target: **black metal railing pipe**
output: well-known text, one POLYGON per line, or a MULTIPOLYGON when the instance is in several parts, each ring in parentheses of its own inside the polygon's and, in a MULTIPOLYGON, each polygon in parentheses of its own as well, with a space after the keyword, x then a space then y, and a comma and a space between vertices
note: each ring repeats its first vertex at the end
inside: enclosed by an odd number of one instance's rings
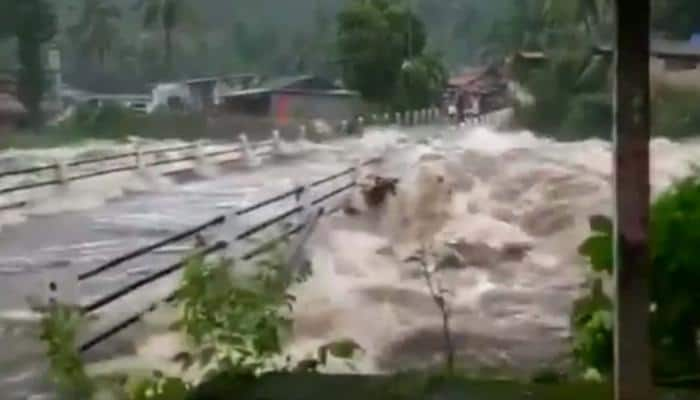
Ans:
POLYGON ((312 201, 311 204, 313 206, 317 205, 329 199, 330 198, 340 194, 356 186, 356 185, 355 181, 351 183, 346 185, 332 191, 312 201))
POLYGON ((164 239, 158 242, 140 248, 123 255, 108 262, 92 270, 79 275, 77 280, 81 281, 89 279, 95 276, 112 269, 126 262, 168 245, 185 239, 193 236, 211 227, 223 224, 226 220, 226 216, 219 216, 197 226, 164 239))
MULTIPOLYGON (((134 282, 82 307, 83 314, 93 312, 121 298, 150 283, 154 282, 175 272, 185 267, 189 259, 186 259, 158 271, 134 282)), ((228 247, 229 243, 224 241, 220 241, 215 244, 195 253, 195 255, 204 256, 220 251, 228 247)))
POLYGON ((247 238, 273 225, 278 222, 282 221, 296 214, 303 212, 304 208, 303 206, 298 206, 294 208, 276 216, 271 218, 248 229, 236 236, 235 240, 242 240, 247 238))
POLYGON ((297 187, 293 189, 276 196, 267 199, 239 210, 234 213, 238 216, 240 216, 248 214, 259 209, 283 200, 293 196, 297 195, 303 191, 303 187, 297 187))

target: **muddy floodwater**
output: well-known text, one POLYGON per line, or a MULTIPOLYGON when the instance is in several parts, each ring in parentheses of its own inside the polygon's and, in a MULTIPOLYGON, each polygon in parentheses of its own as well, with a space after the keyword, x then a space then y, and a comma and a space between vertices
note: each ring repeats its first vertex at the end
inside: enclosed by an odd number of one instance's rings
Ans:
MULTIPOLYGON (((133 249, 303 183, 338 172, 370 157, 383 156, 382 163, 362 169, 358 179, 367 179, 372 174, 399 179, 396 192, 377 208, 367 208, 359 192, 337 199, 358 209, 351 215, 340 213, 324 218, 308 244, 314 273, 310 279, 293 290, 297 296, 294 336, 288 346, 290 354, 301 357, 329 339, 352 338, 365 349, 351 367, 341 364, 329 366, 331 371, 356 369, 365 374, 436 365, 442 356, 441 318, 420 274, 420 265, 409 260, 427 242, 439 257, 436 276, 449 293, 452 330, 459 364, 466 368, 526 371, 566 363, 569 337, 568 317, 572 302, 584 280, 584 262, 575 251, 587 232, 590 214, 611 214, 611 143, 600 140, 561 143, 524 132, 499 132, 487 126, 457 128, 368 129, 362 137, 337 139, 318 145, 310 143, 286 143, 287 157, 264 159, 257 165, 210 173, 210 179, 179 183, 156 177, 126 175, 95 181, 94 185, 46 195, 39 210, 0 215, 0 309, 4 321, 0 343, 0 391, 17 400, 47 388, 42 382, 41 348, 31 335, 36 332, 26 305, 26 297, 39 296, 45 274, 78 274, 133 249)), ((163 322, 155 316, 86 354, 88 361, 118 360, 114 364, 163 365, 180 348, 180 339, 163 333, 163 322)), ((129 262, 80 286, 80 299, 84 303, 173 262, 193 245, 185 241, 156 254, 129 262)), ((655 193, 691 171, 689 163, 700 155, 700 144, 655 139, 652 144, 652 171, 655 193)), ((173 276, 106 307, 91 326, 97 332, 166 295, 178 277, 173 276)), ((230 239, 241 228, 290 208, 291 200, 230 222, 208 234, 213 238, 230 239)), ((0 152, 5 167, 53 159, 58 152, 117 151, 100 147, 28 153, 0 152)), ((341 180, 318 190, 324 193, 349 182, 341 180)))

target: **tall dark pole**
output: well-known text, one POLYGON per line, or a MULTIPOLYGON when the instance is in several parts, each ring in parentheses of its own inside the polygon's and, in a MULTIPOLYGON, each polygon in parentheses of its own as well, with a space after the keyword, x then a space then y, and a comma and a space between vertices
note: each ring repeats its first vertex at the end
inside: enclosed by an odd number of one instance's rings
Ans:
POLYGON ((649 331, 650 307, 650 277, 649 225, 650 191, 649 174, 650 104, 649 42, 650 12, 650 0, 616 0, 616 20, 617 24, 616 47, 615 130, 614 134, 615 148, 614 162, 616 210, 615 217, 615 268, 616 298, 615 339, 615 400, 649 400, 654 399, 652 382, 649 331))

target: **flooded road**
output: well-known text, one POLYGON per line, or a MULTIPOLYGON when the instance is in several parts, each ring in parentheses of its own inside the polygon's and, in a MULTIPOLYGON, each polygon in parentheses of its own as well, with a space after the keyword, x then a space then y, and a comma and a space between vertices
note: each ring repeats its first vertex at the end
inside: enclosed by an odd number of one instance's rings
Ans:
MULTIPOLYGON (((582 281, 584 261, 575 252, 586 231, 590 214, 611 214, 610 143, 600 140, 560 143, 525 132, 497 132, 487 127, 467 127, 457 130, 439 127, 414 131, 370 130, 361 138, 349 138, 309 147, 285 160, 267 160, 254 169, 242 169, 214 178, 127 196, 89 209, 30 218, 22 223, 4 226, 0 232, 0 308, 6 313, 26 309, 25 297, 41 290, 41 273, 51 268, 68 273, 82 272, 138 246, 152 243, 179 231, 303 183, 338 172, 361 161, 382 154, 385 162, 371 169, 376 173, 400 178, 401 207, 389 205, 383 210, 354 217, 338 215, 324 219, 310 245, 314 274, 310 281, 294 289, 298 296, 295 332, 289 351, 301 355, 326 340, 340 336, 355 338, 367 351, 356 367, 365 372, 384 372, 435 364, 440 358, 439 317, 415 266, 404 262, 426 231, 441 243, 453 243, 461 257, 460 265, 445 272, 445 283, 453 291, 454 331, 460 364, 476 368, 536 367, 566 360, 568 345, 568 311, 582 281), (435 225, 434 215, 446 217, 435 225)), ((36 376, 41 350, 20 329, 5 330, 1 345, 5 350, 0 358, 1 386, 20 397, 36 376)), ((184 243, 165 252, 130 262, 81 286, 82 303, 176 260, 192 245, 184 243)), ((654 188, 657 192, 691 171, 690 162, 700 156, 700 143, 676 143, 656 138, 652 144, 654 188)), ((168 278, 110 306, 97 324, 105 327, 167 293, 175 282, 168 278)), ((141 325, 123 338, 113 340, 90 359, 135 352, 146 344, 161 343, 164 355, 172 352, 168 345, 141 325)), ((250 219, 229 224, 212 233, 217 238, 230 239, 241 227, 289 208, 289 201, 251 215, 250 219)), ((348 181, 337 181, 337 188, 348 181)))

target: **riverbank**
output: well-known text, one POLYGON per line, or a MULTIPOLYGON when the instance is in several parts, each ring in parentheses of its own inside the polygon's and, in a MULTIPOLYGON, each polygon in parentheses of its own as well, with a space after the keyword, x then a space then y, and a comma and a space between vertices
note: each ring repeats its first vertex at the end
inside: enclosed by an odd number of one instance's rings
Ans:
MULTIPOLYGON (((259 380, 243 381, 222 376, 201 387, 188 396, 186 400, 226 400, 234 398, 254 398, 270 400, 321 400, 331 397, 335 400, 423 400, 427 399, 454 400, 520 400, 524 399, 547 400, 601 400, 612 399, 613 392, 610 385, 587 383, 564 383, 540 384, 501 380, 476 379, 460 376, 449 377, 408 374, 387 376, 275 374, 263 377, 259 380)), ((660 400, 686 400, 697 399, 699 393, 680 390, 660 389, 660 400)))

